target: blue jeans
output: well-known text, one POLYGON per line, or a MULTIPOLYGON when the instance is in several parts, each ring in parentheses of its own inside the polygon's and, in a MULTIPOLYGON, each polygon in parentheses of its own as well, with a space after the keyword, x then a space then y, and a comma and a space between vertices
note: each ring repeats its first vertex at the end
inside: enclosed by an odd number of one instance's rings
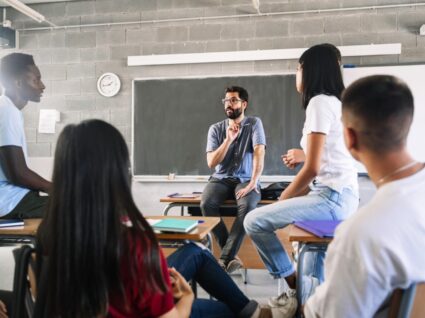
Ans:
POLYGON ((193 243, 188 243, 169 256, 167 260, 168 265, 175 268, 187 281, 194 280, 206 291, 217 300, 203 299, 195 299, 192 308, 191 317, 207 317, 205 318, 220 317, 226 318, 228 317, 243 316, 250 317, 256 307, 252 303, 242 292, 229 276, 219 265, 212 254, 207 249, 203 249, 193 243))
MULTIPOLYGON (((276 278, 287 277, 295 272, 294 267, 287 253, 281 244, 275 233, 276 230, 283 228, 296 221, 309 220, 341 220, 345 219, 357 209, 359 201, 358 196, 350 189, 345 187, 341 193, 323 185, 315 184, 307 195, 293 198, 281 201, 255 209, 247 215, 244 222, 244 226, 247 233, 253 241, 264 263, 272 276, 276 278)), ((305 260, 305 270, 303 274, 308 275, 312 275, 321 280, 323 279, 323 265, 324 253, 307 253, 305 260)))
MULTIPOLYGON (((219 245, 222 251, 220 258, 226 265, 234 259, 239 250, 245 235, 243 224, 244 219, 248 212, 256 208, 261 198, 260 194, 253 190, 245 196, 236 200, 237 206, 237 214, 229 234, 222 218, 218 225, 212 230, 219 245)), ((235 199, 235 194, 240 190, 247 186, 248 182, 242 183, 236 178, 229 178, 219 179, 211 177, 203 192, 200 205, 203 216, 212 216, 216 217, 220 216, 219 208, 226 199, 235 199)))

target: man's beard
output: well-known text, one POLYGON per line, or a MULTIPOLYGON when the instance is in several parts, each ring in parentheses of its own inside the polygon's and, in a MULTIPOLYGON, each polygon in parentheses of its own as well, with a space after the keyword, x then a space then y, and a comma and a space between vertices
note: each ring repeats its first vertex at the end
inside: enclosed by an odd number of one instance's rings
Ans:
POLYGON ((225 113, 228 118, 233 120, 238 118, 242 113, 242 112, 241 108, 233 109, 229 107, 225 110, 225 113), (226 111, 231 110, 230 114, 226 111))

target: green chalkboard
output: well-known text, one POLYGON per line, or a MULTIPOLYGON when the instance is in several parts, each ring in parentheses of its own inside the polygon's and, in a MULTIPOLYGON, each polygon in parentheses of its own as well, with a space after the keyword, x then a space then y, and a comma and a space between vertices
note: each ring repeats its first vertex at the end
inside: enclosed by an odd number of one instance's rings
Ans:
POLYGON ((221 100, 224 96, 225 87, 233 85, 242 86, 248 90, 250 98, 246 114, 261 117, 265 129, 267 141, 265 164, 263 175, 293 175, 296 171, 285 169, 279 157, 289 148, 299 147, 305 113, 301 107, 299 94, 295 90, 295 75, 270 75, 266 76, 252 76, 196 78, 150 79, 133 80, 133 127, 134 131, 133 150, 133 163, 134 175, 139 176, 166 175, 173 173, 180 175, 208 175, 213 172, 207 167, 205 150, 209 126, 226 118, 221 100))

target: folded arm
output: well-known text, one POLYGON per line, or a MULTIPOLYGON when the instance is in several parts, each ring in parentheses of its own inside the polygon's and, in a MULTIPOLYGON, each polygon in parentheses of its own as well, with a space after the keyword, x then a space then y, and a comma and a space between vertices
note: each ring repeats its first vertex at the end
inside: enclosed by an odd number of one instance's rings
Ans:
POLYGON ((38 191, 48 192, 51 186, 50 182, 46 180, 30 169, 28 167, 26 163, 24 154, 21 147, 17 146, 2 146, 0 149, 0 163, 7 178, 12 184, 26 188, 38 191))
POLYGON ((309 185, 314 179, 317 175, 319 171, 320 167, 321 158, 324 146, 326 139, 326 135, 322 133, 313 133, 308 134, 307 145, 307 152, 304 165, 289 186, 285 190, 281 195, 280 200, 282 200, 294 197, 305 195, 309 190, 309 185))

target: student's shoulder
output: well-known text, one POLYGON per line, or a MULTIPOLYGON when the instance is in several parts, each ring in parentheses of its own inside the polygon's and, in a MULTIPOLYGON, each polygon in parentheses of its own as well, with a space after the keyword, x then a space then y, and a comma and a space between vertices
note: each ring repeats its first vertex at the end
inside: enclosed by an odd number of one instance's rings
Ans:
POLYGON ((308 108, 313 109, 319 107, 324 108, 322 107, 333 108, 342 106, 340 101, 337 97, 329 95, 321 94, 320 94, 311 98, 308 105, 308 108))
POLYGON ((225 129, 226 125, 226 123, 227 119, 224 119, 224 120, 214 123, 210 125, 210 130, 218 130, 225 129))

